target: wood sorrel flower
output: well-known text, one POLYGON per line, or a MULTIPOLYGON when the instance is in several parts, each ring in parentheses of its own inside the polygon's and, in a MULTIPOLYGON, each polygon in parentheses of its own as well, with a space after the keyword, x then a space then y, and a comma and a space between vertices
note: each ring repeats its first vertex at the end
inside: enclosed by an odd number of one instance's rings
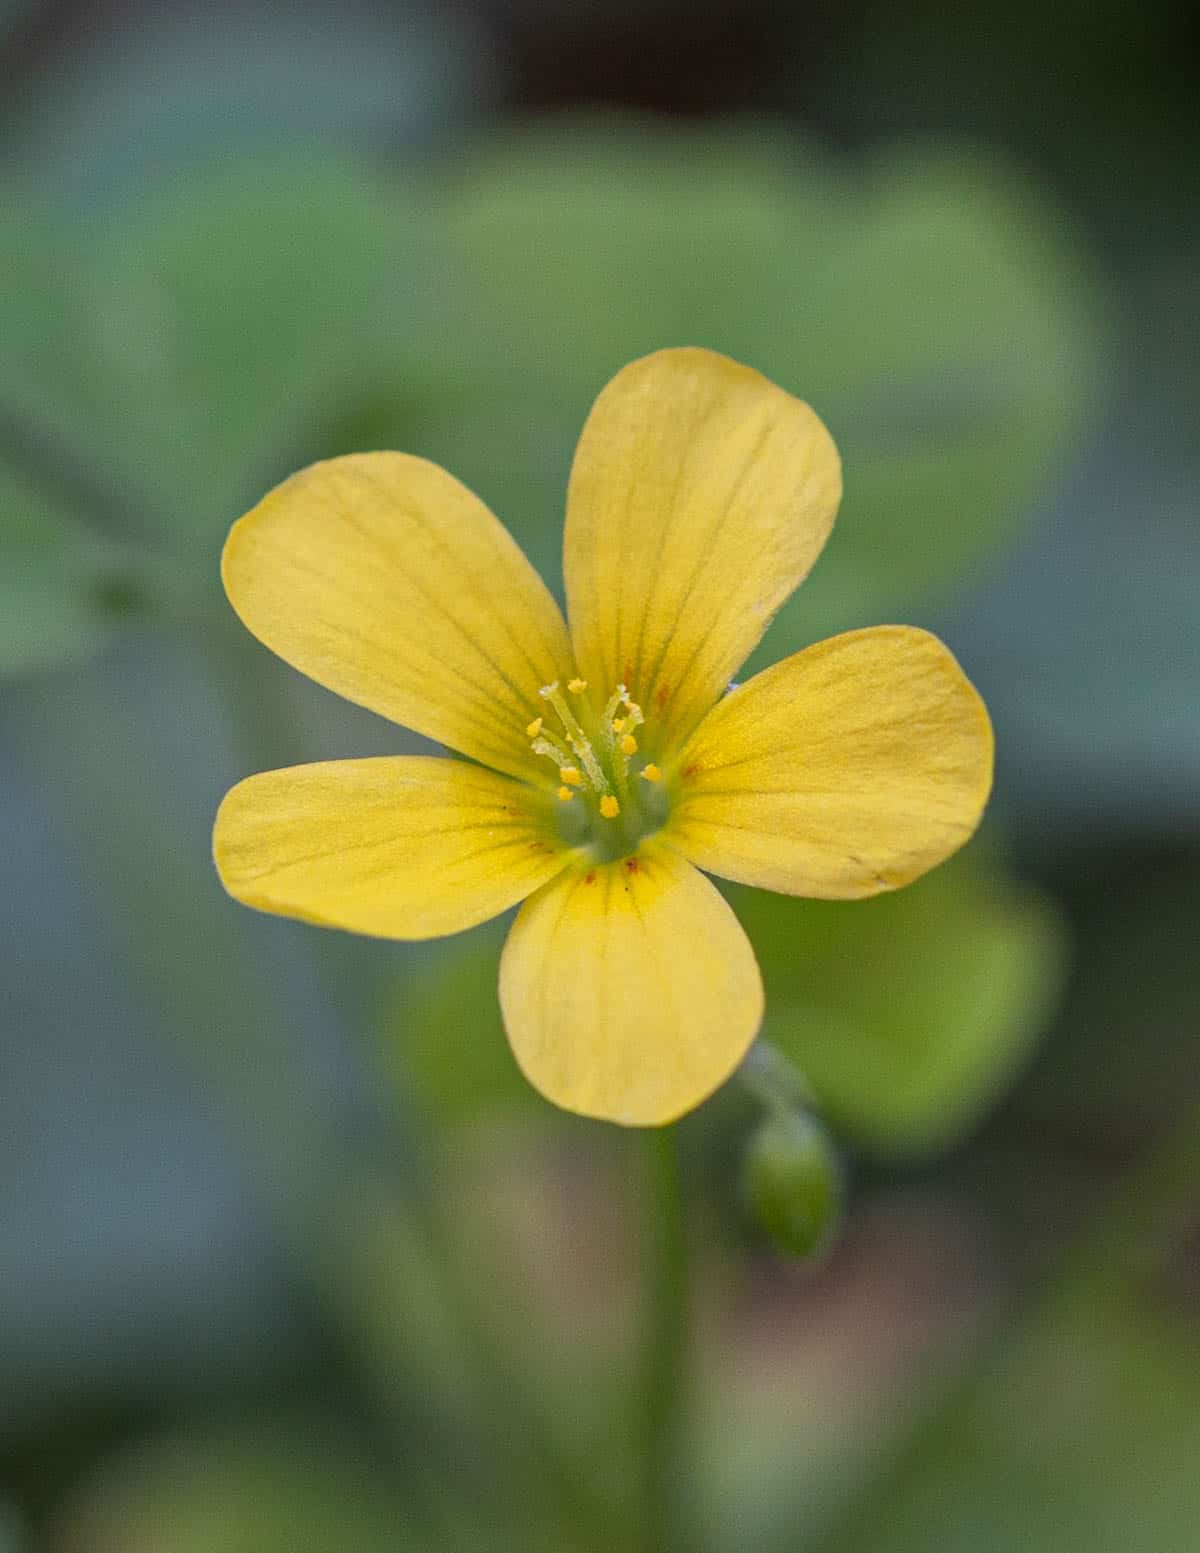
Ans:
POLYGON ((991 784, 992 734, 985 707, 948 650, 929 633, 896 625, 856 631, 813 645, 724 694, 776 611, 811 568, 828 537, 841 495, 840 459, 815 412, 750 369, 703 349, 671 349, 632 363, 603 390, 585 425, 569 479, 564 556, 569 628, 550 593, 492 512, 447 472, 419 458, 388 452, 341 457, 299 471, 233 526, 222 570, 231 604, 258 639, 319 683, 469 758, 397 757, 319 763, 250 777, 227 794, 215 823, 214 852, 224 886, 246 905, 360 933, 415 940, 459 932, 524 901, 501 956, 499 993, 506 1029, 519 1066, 543 1095, 568 1110, 630 1124, 665 1124, 704 1100, 739 1064, 759 1028, 764 1000, 755 955, 731 908, 701 870, 784 893, 848 900, 903 886, 956 851, 977 826, 991 784))

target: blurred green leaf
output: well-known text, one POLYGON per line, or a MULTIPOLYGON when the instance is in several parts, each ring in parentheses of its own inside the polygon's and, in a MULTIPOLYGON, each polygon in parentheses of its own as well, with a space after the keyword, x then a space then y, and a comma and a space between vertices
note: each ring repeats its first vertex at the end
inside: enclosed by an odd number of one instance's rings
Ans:
POLYGON ((161 606, 164 590, 176 593, 179 581, 146 550, 146 515, 140 494, 121 478, 113 438, 122 413, 95 339, 96 297, 92 274, 79 248, 63 234, 42 227, 18 208, 0 206, 0 265, 6 282, 0 290, 0 550, 0 674, 29 672, 94 650, 125 620, 161 606))
POLYGON ((96 348, 94 319, 99 300, 95 294, 89 257, 83 246, 67 233, 39 223, 6 189, 0 189, 0 269, 5 277, 0 296, 0 462, 38 458, 47 466, 47 475, 61 484, 76 472, 64 470, 59 454, 65 451, 78 464, 105 469, 110 428, 116 418, 104 360, 96 348))
POLYGON ((121 1548, 131 1553, 289 1553, 399 1553, 438 1546, 462 1548, 481 1544, 427 1538, 413 1525, 411 1512, 391 1490, 370 1457, 357 1451, 351 1439, 317 1418, 261 1418, 236 1426, 161 1438, 112 1461, 89 1485, 62 1528, 59 1546, 82 1549, 121 1548))
POLYGON ((953 1143, 1000 1093, 1040 1032, 1061 983, 1063 938, 1059 920, 1047 900, 1016 885, 977 845, 908 888, 860 902, 834 903, 800 900, 739 888, 731 896, 761 960, 767 996, 765 1037, 798 1064, 834 1124, 863 1147, 884 1156, 922 1155, 953 1143))
POLYGON ((441 1121, 472 1120, 491 1110, 515 1107, 546 1113, 546 1108, 519 1071, 505 1036, 498 1003, 498 964, 509 920, 502 918, 441 942, 408 952, 406 967, 387 1008, 380 1028, 383 1058, 399 1085, 414 1086, 421 1099, 441 1121))
POLYGON ((445 324, 453 302, 440 287, 444 265, 425 201, 413 187, 345 163, 290 163, 244 165, 172 202, 130 232, 119 234, 100 259, 98 339, 119 417, 113 416, 113 441, 123 450, 131 482, 151 492, 170 541, 213 559, 227 526, 273 482, 318 455, 344 450, 331 435, 354 407, 381 392, 419 402, 438 391, 457 367, 456 335, 445 324))
MULTIPOLYGON (((767 995, 764 1035, 799 1066, 834 1124, 863 1147, 888 1157, 920 1155, 943 1147, 965 1132, 1002 1090, 1040 1032, 1060 987, 1065 947, 1060 920, 1046 899, 1018 885, 977 846, 903 891, 849 904, 799 900, 741 888, 728 889, 762 965, 767 995)), ((396 1066, 397 1083, 412 1084, 442 1120, 472 1120, 494 1109, 545 1109, 522 1077, 505 1039, 497 998, 497 966, 508 922, 500 921, 412 953, 381 1029, 386 1060, 396 1066)))
POLYGON ((1192 1323, 1123 1295, 1076 1291, 1015 1336, 874 1507, 868 1530, 822 1543, 838 1553, 955 1553, 965 1548, 982 1553, 1193 1553, 1200 1518, 1200 1337, 1192 1323))
POLYGON ((1054 1553, 1190 1553, 1200 1521, 1200 1478, 1194 1469, 1200 1445, 1200 1343, 1186 1253, 1195 1228, 1200 1115, 1193 1106, 1187 1119, 1156 1144, 1032 1293, 1014 1302, 992 1338, 919 1423, 908 1444, 833 1533, 821 1538, 822 1553, 907 1553, 911 1550, 1054 1553))
POLYGON ((803 155, 788 138, 756 129, 674 130, 631 124, 622 131, 581 119, 530 130, 481 158, 446 195, 465 270, 462 286, 494 322, 490 397, 431 440, 429 451, 478 485, 549 569, 555 559, 569 457, 591 399, 621 364, 665 344, 705 344, 747 361, 812 402, 831 427, 846 462, 846 500, 830 550, 776 628, 775 652, 935 594, 1007 533, 1052 466, 1068 450, 1093 391, 1097 312, 1087 264, 1056 208, 1023 178, 989 160, 934 148, 894 153, 859 166, 803 155), (494 462, 495 448, 506 441, 513 455, 494 462))
POLYGON ((0 673, 24 673, 87 653, 103 643, 124 620, 154 608, 165 576, 142 547, 144 515, 135 499, 123 504, 107 432, 114 417, 114 398, 101 355, 93 346, 93 282, 81 250, 63 234, 41 226, 15 205, 0 204, 0 338, 5 343, 0 355, 0 673))
POLYGON ((8 285, 0 301, 0 495, 0 552, 21 604, 0 627, 0 669, 26 669, 99 639, 81 629, 92 607, 77 600, 79 577, 103 563, 102 595, 110 569, 105 552, 135 546, 143 569, 159 570, 177 595, 217 597, 219 545, 231 521, 276 480, 311 458, 345 449, 340 431, 351 408, 383 393, 389 404, 447 394, 460 360, 444 315, 451 301, 434 283, 441 270, 425 202, 414 190, 343 163, 250 166, 201 186, 82 258, 71 242, 17 216, 0 221, 0 251, 8 285), (71 512, 89 523, 65 529, 71 512), (31 578, 31 548, 42 558, 31 578))
POLYGON ((1087 275, 1056 214, 1013 175, 941 152, 902 154, 858 169, 800 156, 791 141, 759 130, 617 131, 583 119, 519 137, 449 179, 387 180, 344 161, 253 161, 177 195, 88 249, 38 234, 19 211, 0 223, 0 251, 12 278, 0 312, 7 348, 0 366, 0 397, 68 467, 85 517, 98 505, 124 536, 177 551, 190 590, 216 592, 216 558, 226 526, 276 480, 311 459, 366 446, 398 446, 438 460, 490 501, 553 581, 558 576, 563 505, 571 453, 594 394, 625 361, 663 344, 693 341, 730 351, 811 398, 839 438, 847 470, 847 502, 827 555, 780 621, 771 652, 868 620, 946 586, 1006 531, 1051 459, 1065 450, 1084 403, 1094 342, 1087 275))
POLYGON ((85 654, 104 642, 115 627, 152 607, 150 585, 139 558, 80 525, 68 511, 29 479, 0 462, 0 542, 4 558, 0 570, 0 673, 22 673, 85 654))
MULTIPOLYGON (((565 1553, 606 1545, 629 1511, 630 1438, 613 1434, 627 1424, 628 1377, 623 1361, 626 1326, 608 1303, 584 1340, 579 1332, 580 1304, 571 1281, 584 1278, 577 1257, 605 1257, 591 1242, 572 1244, 581 1194, 597 1187, 586 1175, 596 1162, 585 1153, 585 1183, 558 1181, 553 1156, 536 1150, 544 1134, 522 1134, 535 1148, 522 1154, 521 1133, 500 1127, 429 1138, 430 1168, 435 1193, 431 1217, 413 1213, 390 1187, 380 1193, 367 1178, 339 1221, 336 1254, 342 1312, 351 1312, 355 1342, 373 1359, 376 1391, 386 1404, 412 1413, 416 1402, 433 1421, 432 1433, 448 1448, 450 1464, 469 1458, 476 1464, 475 1489, 491 1503, 492 1526, 518 1524, 523 1548, 546 1545, 565 1553), (495 1298, 500 1281, 508 1282, 510 1298, 495 1298)), ((605 1235, 601 1215, 590 1214, 588 1236, 605 1235)), ((618 1273, 613 1280, 618 1305, 623 1294, 618 1273)))

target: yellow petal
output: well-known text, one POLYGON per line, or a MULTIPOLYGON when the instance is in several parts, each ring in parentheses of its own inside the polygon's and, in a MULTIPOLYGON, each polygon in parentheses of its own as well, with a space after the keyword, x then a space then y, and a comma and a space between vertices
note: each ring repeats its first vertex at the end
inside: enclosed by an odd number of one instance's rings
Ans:
POLYGON ((967 840, 979 822, 992 779, 993 739, 986 707, 947 648, 936 637, 912 627, 886 626, 844 634, 819 643, 761 673, 719 703, 696 732, 681 760, 682 796, 671 818, 671 839, 696 865, 724 877, 788 894, 834 899, 862 898, 902 886, 942 861, 967 840))
POLYGON ((492 772, 460 761, 433 757, 382 757, 312 764, 254 775, 233 788, 223 801, 214 826, 214 857, 225 889, 246 905, 310 922, 385 938, 422 939, 458 932, 496 915, 529 895, 562 869, 566 858, 531 808, 532 791, 492 772))
POLYGON ((311 466, 286 480, 232 528, 221 564, 226 590, 237 613, 253 634, 294 667, 350 700, 510 774, 543 777, 544 763, 531 753, 525 727, 542 711, 538 688, 568 671, 572 662, 561 611, 517 545, 482 502, 439 466, 403 453, 349 455, 311 466))
POLYGON ((649 847, 636 858, 571 873, 553 882, 524 904, 509 935, 501 962, 499 999, 514 1056, 531 1083, 551 1101, 569 1111, 631 1125, 664 1125, 699 1104, 731 1074, 752 1042, 762 1017, 763 993, 753 950, 732 910, 710 882, 669 849, 649 847))
POLYGON ((816 413, 754 371, 713 352, 690 348, 662 351, 626 366, 603 391, 588 418, 576 454, 569 487, 564 563, 570 623, 580 672, 606 693, 621 680, 669 738, 687 736, 755 646, 776 611, 810 570, 829 534, 841 495, 840 463, 833 442, 816 413))

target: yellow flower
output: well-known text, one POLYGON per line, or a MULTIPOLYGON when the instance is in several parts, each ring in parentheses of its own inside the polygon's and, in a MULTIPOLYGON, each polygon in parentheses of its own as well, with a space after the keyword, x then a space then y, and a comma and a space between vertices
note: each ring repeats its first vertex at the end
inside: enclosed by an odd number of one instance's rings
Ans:
POLYGON ((564 544, 569 627, 548 590, 492 512, 448 473, 421 458, 387 452, 340 457, 294 474, 232 528, 222 570, 232 606, 259 640, 315 681, 469 758, 393 757, 319 763, 250 777, 227 794, 215 823, 214 854, 225 887, 246 905, 360 933, 414 940, 459 932, 524 901, 503 950, 498 994, 516 1061, 544 1096, 571 1111, 634 1125, 666 1124, 702 1101, 738 1066, 759 1028, 764 1000, 754 952, 728 904, 702 871, 789 894, 848 900, 903 886, 953 853, 976 828, 991 785, 992 735, 985 707, 948 650, 931 634, 899 625, 856 631, 810 646, 726 694, 731 679, 823 548, 841 498, 840 460, 814 411, 751 370, 706 350, 676 348, 633 362, 603 390, 584 427, 570 478, 564 544))

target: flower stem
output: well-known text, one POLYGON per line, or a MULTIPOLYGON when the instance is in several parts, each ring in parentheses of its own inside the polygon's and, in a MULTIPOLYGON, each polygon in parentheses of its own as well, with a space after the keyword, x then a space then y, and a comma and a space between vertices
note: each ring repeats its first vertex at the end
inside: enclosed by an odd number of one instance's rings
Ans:
POLYGON ((637 1545, 650 1553, 670 1553, 682 1545, 678 1532, 683 1421, 685 1415, 688 1299, 688 1266, 678 1129, 673 1126, 648 1130, 644 1136, 644 1228, 645 1308, 640 1370, 639 1416, 642 1427, 641 1494, 638 1509, 637 1545))

